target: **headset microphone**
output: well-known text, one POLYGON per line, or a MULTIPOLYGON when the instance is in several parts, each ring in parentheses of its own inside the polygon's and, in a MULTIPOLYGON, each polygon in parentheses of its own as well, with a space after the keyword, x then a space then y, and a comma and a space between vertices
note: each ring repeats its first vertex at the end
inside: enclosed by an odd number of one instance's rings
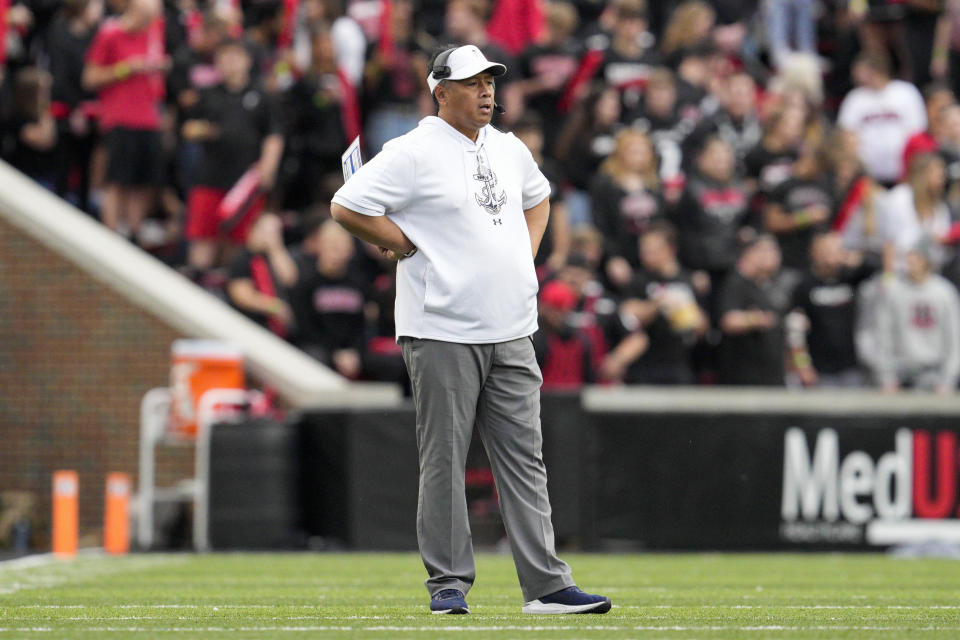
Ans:
POLYGON ((501 114, 501 115, 505 113, 505 108, 499 104, 495 102, 493 108, 493 109, 497 114, 501 114))

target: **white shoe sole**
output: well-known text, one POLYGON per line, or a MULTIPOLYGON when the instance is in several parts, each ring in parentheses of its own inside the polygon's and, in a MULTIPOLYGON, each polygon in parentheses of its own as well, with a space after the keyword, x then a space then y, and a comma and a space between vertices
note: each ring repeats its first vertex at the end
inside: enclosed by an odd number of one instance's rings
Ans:
MULTIPOLYGON (((449 609, 445 610, 433 610, 430 612, 434 615, 438 615, 449 614, 453 615, 453 609, 449 609)), ((457 613, 460 614, 469 614, 469 609, 465 609, 464 611, 457 613)))
POLYGON ((607 602, 603 601, 584 605, 565 605, 557 603, 544 603, 539 600, 535 600, 525 603, 522 607, 522 613, 527 614, 543 615, 566 614, 573 614, 587 612, 600 608, 605 607, 609 609, 611 605, 607 602))

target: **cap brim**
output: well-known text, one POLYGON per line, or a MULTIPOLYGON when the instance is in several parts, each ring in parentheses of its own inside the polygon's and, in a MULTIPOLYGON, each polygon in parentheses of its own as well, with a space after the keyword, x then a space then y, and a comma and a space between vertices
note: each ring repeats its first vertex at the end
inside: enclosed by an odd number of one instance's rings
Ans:
POLYGON ((455 80, 461 80, 469 78, 484 72, 488 72, 494 76, 499 76, 506 73, 506 69, 505 65, 498 63, 491 63, 488 61, 478 61, 477 65, 470 65, 458 71, 458 73, 452 75, 446 79, 455 80))
MULTIPOLYGON (((453 80, 463 80, 477 75, 484 72, 488 72, 494 76, 499 76, 506 73, 506 69, 505 65, 498 63, 492 63, 487 60, 480 60, 473 65, 469 65, 449 77, 444 79, 453 80)), ((432 95, 440 81, 429 74, 427 78, 428 87, 432 95)))

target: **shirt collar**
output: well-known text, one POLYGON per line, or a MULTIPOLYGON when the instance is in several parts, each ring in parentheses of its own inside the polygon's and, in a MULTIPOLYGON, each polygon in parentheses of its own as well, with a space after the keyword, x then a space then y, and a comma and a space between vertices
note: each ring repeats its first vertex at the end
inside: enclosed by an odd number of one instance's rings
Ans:
POLYGON ((447 122, 438 116, 427 116, 420 121, 421 125, 435 126, 464 145, 470 150, 475 150, 481 147, 485 141, 487 134, 487 128, 489 125, 483 127, 479 130, 476 142, 471 140, 460 132, 447 122))

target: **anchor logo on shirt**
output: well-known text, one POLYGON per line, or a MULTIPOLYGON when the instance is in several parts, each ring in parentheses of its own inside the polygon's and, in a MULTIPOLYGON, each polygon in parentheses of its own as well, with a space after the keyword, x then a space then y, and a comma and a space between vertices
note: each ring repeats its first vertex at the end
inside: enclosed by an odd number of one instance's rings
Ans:
POLYGON ((473 177, 476 180, 480 181, 483 185, 480 195, 475 195, 476 202, 492 215, 498 214, 506 201, 506 194, 502 189, 499 195, 495 195, 497 184, 497 178, 488 165, 486 161, 484 152, 477 152, 477 170, 473 177))

